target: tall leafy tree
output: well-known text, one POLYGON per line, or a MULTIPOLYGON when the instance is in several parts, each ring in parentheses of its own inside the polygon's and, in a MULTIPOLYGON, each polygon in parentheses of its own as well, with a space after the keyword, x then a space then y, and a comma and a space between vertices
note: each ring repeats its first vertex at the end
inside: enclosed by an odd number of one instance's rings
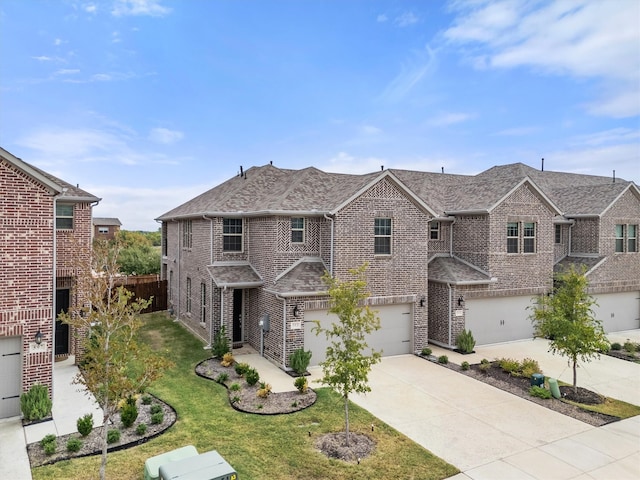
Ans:
POLYGON ((154 238, 150 235, 160 235, 157 232, 153 233, 122 230, 117 233, 116 237, 112 242, 117 244, 114 248, 118 249, 118 261, 120 272, 129 275, 135 275, 156 274, 160 272, 161 255, 159 247, 154 246, 154 238))
POLYGON ((552 294, 539 296, 534 307, 530 307, 533 311, 530 317, 533 322, 536 336, 550 339, 549 351, 568 357, 573 369, 573 389, 577 393, 577 373, 578 361, 588 362, 599 357, 600 352, 607 351, 610 346, 600 320, 596 319, 594 315, 593 306, 597 305, 593 297, 587 292, 588 282, 584 270, 579 271, 573 267, 555 275, 554 280, 554 290, 552 294))
POLYGON ((94 396, 104 415, 100 480, 105 480, 107 460, 107 431, 110 418, 116 414, 119 401, 144 390, 170 366, 169 362, 138 341, 137 334, 142 324, 139 313, 149 305, 150 300, 132 299, 133 294, 122 286, 116 287, 114 281, 118 273, 118 256, 117 243, 102 241, 94 243, 90 264, 86 262, 76 266, 78 277, 75 293, 79 298, 76 305, 58 317, 75 328, 75 332, 86 334, 82 342, 81 370, 74 382, 85 386, 94 396))
POLYGON ((341 281, 326 273, 322 278, 328 287, 328 293, 330 297, 330 307, 328 311, 338 316, 339 322, 334 323, 328 328, 322 328, 319 321, 315 321, 316 325, 314 329, 316 335, 325 334, 330 343, 326 350, 326 360, 321 363, 323 376, 320 381, 336 390, 344 398, 346 443, 349 446, 349 396, 352 392, 363 393, 371 391, 368 382, 368 375, 373 365, 380 361, 381 352, 370 351, 366 342, 367 335, 380 328, 380 321, 375 312, 363 303, 369 295, 365 278, 367 263, 358 268, 349 270, 352 279, 341 281))

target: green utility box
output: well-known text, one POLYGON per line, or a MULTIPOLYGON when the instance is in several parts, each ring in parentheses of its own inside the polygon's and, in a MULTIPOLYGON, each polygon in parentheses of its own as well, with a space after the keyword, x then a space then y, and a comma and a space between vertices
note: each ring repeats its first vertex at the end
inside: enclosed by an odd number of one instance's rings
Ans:
POLYGON ((199 455, 168 463, 160 466, 159 471, 160 480, 238 480, 237 472, 229 465, 217 451, 210 451, 199 455))
POLYGON ((544 387, 544 375, 540 373, 535 373, 531 375, 530 384, 532 386, 544 387))
POLYGON ((177 461, 196 456, 198 455, 197 449, 193 445, 189 445, 150 458, 146 460, 145 464, 144 475, 145 480, 159 480, 159 468, 163 465, 168 463, 177 461))

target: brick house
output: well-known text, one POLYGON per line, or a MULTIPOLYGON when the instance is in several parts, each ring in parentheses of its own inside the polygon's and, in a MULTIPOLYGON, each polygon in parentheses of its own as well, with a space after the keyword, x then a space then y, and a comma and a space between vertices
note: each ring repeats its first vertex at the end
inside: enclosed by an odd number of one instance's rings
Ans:
POLYGON ((20 415, 19 395, 27 390, 35 383, 41 383, 52 389, 52 372, 55 356, 62 356, 76 353, 79 339, 66 325, 54 320, 58 313, 73 304, 82 292, 71 292, 74 284, 75 241, 89 248, 92 234, 91 221, 92 208, 100 199, 29 164, 0 148, 0 281, 0 289, 3 293, 0 304, 0 418, 20 415))
POLYGON ((320 277, 326 271, 342 279, 348 270, 368 261, 369 304, 378 312, 382 328, 370 337, 369 344, 389 355, 419 351, 429 342, 452 348, 461 329, 471 329, 479 345, 532 337, 528 307, 536 296, 551 290, 553 271, 570 262, 587 265, 591 291, 602 305, 597 312, 608 331, 640 327, 640 259, 636 236, 640 221, 640 190, 631 182, 591 176, 538 171, 519 163, 493 168, 474 176, 391 170, 363 175, 330 174, 313 168, 286 171, 269 165, 252 168, 161 216, 163 244, 162 277, 168 280, 169 298, 175 316, 209 343, 223 324, 233 344, 249 343, 283 368, 288 368, 288 356, 300 346, 313 351, 312 365, 323 361, 326 340, 312 333, 313 320, 331 323, 325 287, 320 277), (597 189, 597 200, 589 197, 597 189))
POLYGON ((118 218, 113 218, 95 217, 92 219, 93 231, 94 239, 110 240, 114 239, 117 232, 119 232, 122 224, 118 218))

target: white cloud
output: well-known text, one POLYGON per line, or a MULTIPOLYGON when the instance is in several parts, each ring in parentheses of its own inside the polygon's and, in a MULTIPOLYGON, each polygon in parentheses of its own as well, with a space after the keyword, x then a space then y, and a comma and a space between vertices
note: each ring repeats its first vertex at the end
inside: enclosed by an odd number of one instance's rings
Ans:
POLYGON ((164 128, 155 128, 150 131, 149 135, 149 139, 155 142, 163 144, 172 144, 182 140, 184 136, 183 132, 168 129, 164 128))
POLYGON ((540 130, 539 127, 532 126, 517 127, 501 130, 494 135, 503 136, 524 136, 532 134, 540 130))
POLYGON ((359 129, 360 133, 367 136, 373 136, 378 135, 382 133, 382 129, 379 128, 372 125, 362 125, 359 129))
POLYGON ((112 43, 118 43, 122 42, 122 39, 120 35, 120 32, 116 31, 113 31, 111 35, 111 39, 112 43))
POLYGON ((386 22, 388 19, 388 17, 384 14, 379 14, 376 19, 378 21, 376 22, 382 23, 386 22))
POLYGON ((59 38, 57 38, 54 40, 54 44, 55 46, 59 46, 66 42, 59 38))
POLYGON ((60 69, 55 72, 54 71, 54 76, 71 75, 79 74, 81 70, 77 69, 60 69))
POLYGON ((634 181, 640 183, 640 173, 638 169, 638 159, 640 154, 637 144, 629 143, 620 143, 622 144, 607 145, 592 147, 575 148, 555 151, 545 156, 545 168, 549 165, 549 170, 559 170, 552 165, 561 165, 564 171, 593 175, 612 176, 615 169, 616 177, 634 181))
POLYGON ((447 112, 439 115, 428 120, 428 125, 433 126, 440 127, 447 126, 464 122, 471 119, 475 117, 475 114, 465 113, 447 112))
POLYGON ((83 7, 84 11, 91 14, 96 14, 97 12, 97 7, 95 4, 91 3, 83 5, 83 7))
POLYGON ((462 162, 452 157, 434 155, 431 157, 424 157, 420 156, 399 158, 361 157, 354 156, 346 152, 340 152, 323 163, 317 168, 329 172, 351 174, 364 174, 380 171, 383 166, 385 170, 394 169, 411 170, 429 172, 440 172, 443 167, 450 174, 462 162))
POLYGON ((436 63, 436 57, 435 52, 428 46, 422 51, 416 52, 411 60, 401 65, 401 71, 387 86, 380 96, 380 100, 394 103, 401 100, 420 83, 422 82, 425 77, 435 69, 436 63))
POLYGON ((148 16, 159 17, 164 16, 170 13, 171 9, 160 4, 160 0, 116 0, 114 7, 111 13, 115 16, 148 16))
POLYGON ((394 24, 400 27, 404 27, 415 24, 419 21, 419 17, 414 14, 415 13, 409 12, 405 12, 394 19, 394 24))
POLYGON ((572 76, 578 78, 594 78, 602 80, 606 85, 599 99, 588 105, 588 111, 595 114, 617 117, 640 115, 640 31, 638 24, 640 5, 636 0, 619 0, 614 3, 585 0, 528 2, 524 0, 482 1, 456 1, 451 8, 457 15, 453 26, 444 32, 444 37, 453 43, 472 47, 470 60, 477 67, 509 68, 528 67, 543 74, 572 76))

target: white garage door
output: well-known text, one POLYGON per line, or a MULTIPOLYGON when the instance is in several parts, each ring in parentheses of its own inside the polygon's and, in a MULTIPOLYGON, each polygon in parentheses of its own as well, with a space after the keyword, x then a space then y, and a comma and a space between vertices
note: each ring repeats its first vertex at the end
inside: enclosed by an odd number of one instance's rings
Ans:
MULTIPOLYGON (((517 297, 470 299, 465 303, 466 328, 472 332, 477 345, 481 345, 533 338, 533 326, 529 317, 531 311, 526 308, 533 305, 531 296, 521 296, 517 297)), ((456 339, 451 339, 454 344, 456 339)))
MULTIPOLYGON (((368 336, 367 343, 371 348, 377 351, 382 350, 382 356, 388 356, 412 353, 412 304, 399 304, 370 307, 376 311, 380 321, 381 328, 368 336)), ((305 350, 311 350, 312 354, 310 365, 317 365, 325 360, 328 342, 324 334, 317 335, 312 330, 315 325, 314 320, 319 320, 323 328, 327 328, 334 322, 338 322, 338 317, 334 315, 328 315, 326 310, 305 311, 305 350)))
POLYGON ((593 295, 599 306, 594 306, 595 317, 602 321, 603 327, 606 333, 635 329, 640 328, 640 292, 625 292, 621 293, 614 293, 593 295))
POLYGON ((21 371, 21 337, 8 337, 6 338, 0 338, 0 418, 12 417, 20 415, 21 371))

